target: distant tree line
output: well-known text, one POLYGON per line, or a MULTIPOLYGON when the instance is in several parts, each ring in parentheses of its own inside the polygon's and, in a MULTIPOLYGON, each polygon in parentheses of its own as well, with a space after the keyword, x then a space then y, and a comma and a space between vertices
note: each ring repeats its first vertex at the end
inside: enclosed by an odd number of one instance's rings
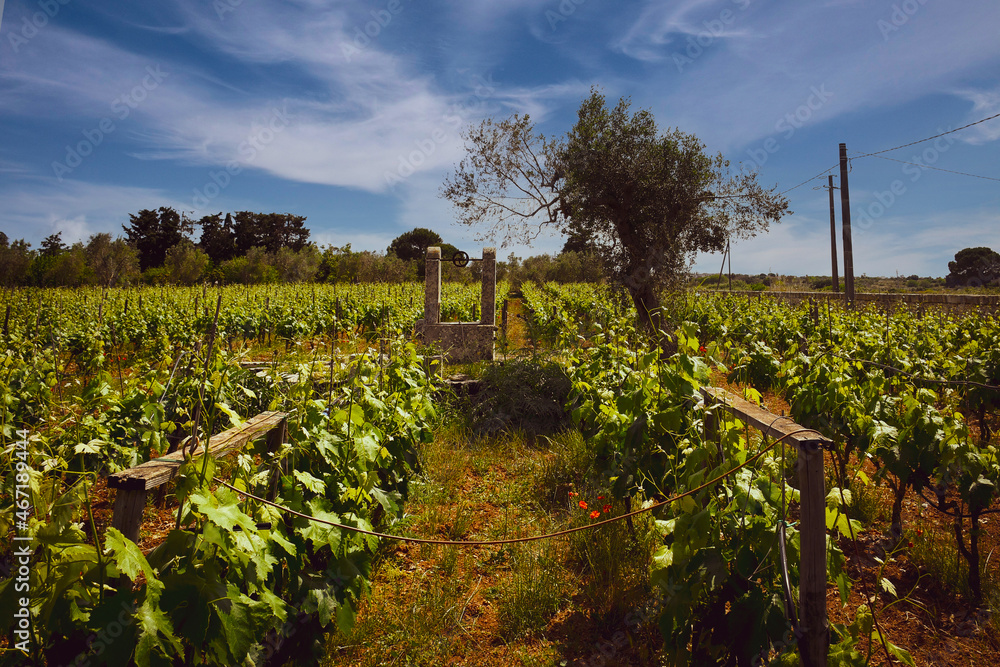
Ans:
POLYGON ((64 244, 61 232, 46 237, 36 251, 23 239, 12 242, 0 231, 0 284, 7 286, 73 287, 90 284, 110 287, 141 282, 149 284, 193 284, 198 282, 243 283, 316 280, 322 259, 320 250, 310 243, 304 217, 290 214, 242 212, 210 215, 196 221, 172 208, 162 207, 158 209, 145 209, 129 216, 129 222, 123 226, 124 236, 115 238, 109 233, 94 234, 84 243, 64 244), (197 227, 202 231, 197 244, 192 238, 197 227))
MULTIPOLYGON (((46 237, 36 251, 24 239, 12 241, 0 231, 0 286, 75 287, 85 285, 113 287, 131 284, 260 283, 289 282, 399 282, 423 280, 426 249, 431 246, 441 247, 443 259, 450 260, 459 249, 431 230, 419 227, 396 237, 384 252, 353 251, 351 245, 318 247, 310 240, 304 217, 290 214, 241 212, 209 215, 196 221, 169 207, 130 214, 122 236, 115 238, 109 233, 94 234, 85 242, 64 244, 61 232, 46 237), (196 229, 200 229, 199 241, 192 240, 196 229)), ((600 281, 600 263, 580 239, 570 239, 561 254, 530 257, 523 261, 512 254, 498 265, 498 277, 519 285, 524 280, 569 282, 600 281)), ((464 268, 445 260, 442 276, 445 281, 473 282, 480 279, 481 266, 477 261, 464 268)))

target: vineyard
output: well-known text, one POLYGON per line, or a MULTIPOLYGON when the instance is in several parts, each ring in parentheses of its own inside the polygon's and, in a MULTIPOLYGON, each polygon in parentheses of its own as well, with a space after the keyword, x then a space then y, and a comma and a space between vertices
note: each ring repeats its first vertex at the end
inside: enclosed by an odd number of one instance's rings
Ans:
MULTIPOLYGON (((12 291, 3 296, 0 422, 4 471, 0 524, 9 539, 0 560, 0 610, 4 625, 3 665, 250 664, 598 664, 765 664, 798 664, 796 615, 802 542, 796 447, 758 433, 707 403, 701 390, 721 386, 827 438, 825 502, 831 665, 934 664, 900 627, 900 613, 929 618, 927 590, 953 601, 977 646, 960 664, 986 664, 998 645, 989 611, 1000 602, 1000 581, 993 560, 1000 466, 996 453, 1000 375, 1000 327, 991 312, 824 307, 728 295, 667 295, 668 351, 637 331, 635 310, 620 296, 598 285, 523 284, 517 293, 501 282, 495 296, 505 324, 497 334, 498 361, 445 368, 482 379, 480 394, 465 395, 441 384, 440 350, 423 347, 412 335, 424 307, 422 285, 329 285, 12 291), (386 600, 411 611, 436 606, 390 597, 401 557, 425 561, 456 581, 465 566, 479 578, 462 589, 440 585, 433 631, 441 646, 418 651, 381 639, 393 624, 386 600), (113 526, 110 477, 168 454, 182 458, 172 482, 149 494, 137 540, 113 526), (204 455, 196 448, 268 411, 286 416, 282 442, 255 440, 227 456, 204 455), (490 490, 493 517, 471 518, 468 472, 454 464, 468 453, 497 465, 469 463, 476 479, 505 474, 490 490), (545 644, 560 619, 585 617, 609 636, 545 644), (526 539, 566 530, 579 531, 537 542, 491 546, 403 545, 371 532, 456 543, 526 539), (514 434, 521 444, 511 450, 540 463, 532 473, 494 443, 514 434), (485 641, 467 626, 474 614, 498 625, 485 641), (454 513, 435 517, 423 509, 435 493, 454 513), (523 643, 531 659, 495 657, 523 643), (515 487, 531 499, 523 508, 512 500, 515 487), (568 577, 588 592, 574 596, 568 577)), ((477 320, 479 287, 446 283, 442 297, 442 321, 477 320)))

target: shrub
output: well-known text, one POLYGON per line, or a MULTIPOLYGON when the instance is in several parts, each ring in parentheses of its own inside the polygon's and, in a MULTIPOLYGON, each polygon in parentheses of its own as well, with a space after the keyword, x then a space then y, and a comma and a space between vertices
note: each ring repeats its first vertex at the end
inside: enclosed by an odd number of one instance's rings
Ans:
POLYGON ((471 419, 473 430, 484 435, 515 431, 522 431, 529 436, 556 433, 569 425, 569 416, 565 408, 571 388, 571 382, 564 369, 557 364, 533 360, 514 360, 489 366, 483 377, 483 389, 475 398, 471 408, 471 419))

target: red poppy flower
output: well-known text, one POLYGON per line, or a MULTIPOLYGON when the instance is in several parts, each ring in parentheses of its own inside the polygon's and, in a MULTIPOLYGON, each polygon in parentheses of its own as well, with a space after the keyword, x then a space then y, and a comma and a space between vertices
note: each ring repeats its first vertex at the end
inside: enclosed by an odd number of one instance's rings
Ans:
POLYGON ((601 495, 599 497, 598 495, 598 500, 603 500, 605 496, 601 495))
POLYGON ((595 510, 590 513, 590 518, 594 519, 600 516, 600 512, 596 510, 595 510))
POLYGON ((580 508, 585 510, 587 509, 587 505, 586 501, 582 500, 578 503, 580 508))
POLYGON ((579 494, 572 492, 574 491, 571 491, 568 493, 569 497, 574 497, 578 495, 579 494))
POLYGON ((610 512, 611 510, 611 505, 609 504, 605 504, 603 507, 603 512, 606 513, 610 512))

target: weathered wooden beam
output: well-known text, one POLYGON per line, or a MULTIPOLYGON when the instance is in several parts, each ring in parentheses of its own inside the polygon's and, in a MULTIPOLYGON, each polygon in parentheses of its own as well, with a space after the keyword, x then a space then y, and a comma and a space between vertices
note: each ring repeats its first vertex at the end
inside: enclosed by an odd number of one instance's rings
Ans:
MULTIPOLYGON (((175 477, 184 459, 183 452, 177 452, 152 460, 108 477, 108 486, 119 490, 146 491, 166 483, 175 477)), ((280 412, 266 412, 252 418, 239 427, 227 430, 210 438, 208 450, 213 456, 221 456, 274 429, 286 419, 287 414, 280 412)), ((196 457, 202 455, 206 449, 200 444, 192 455, 196 457)))
POLYGON ((727 412, 756 429, 769 436, 776 438, 787 436, 786 441, 793 444, 800 445, 811 443, 818 443, 822 446, 833 444, 831 440, 816 432, 805 432, 792 435, 787 435, 805 428, 784 417, 779 417, 749 401, 723 389, 711 387, 701 388, 701 392, 707 404, 716 404, 727 412))

